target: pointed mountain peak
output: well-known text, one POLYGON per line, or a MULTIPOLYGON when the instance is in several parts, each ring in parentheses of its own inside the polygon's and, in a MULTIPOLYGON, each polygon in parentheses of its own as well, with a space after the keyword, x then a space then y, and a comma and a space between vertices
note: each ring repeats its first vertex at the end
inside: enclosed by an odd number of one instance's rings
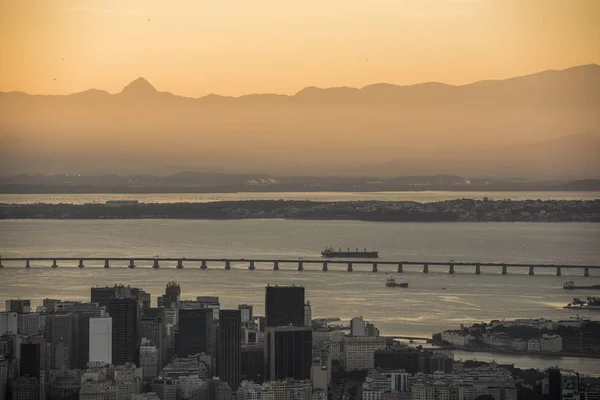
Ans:
POLYGON ((128 94, 142 95, 156 93, 157 91, 145 78, 140 77, 129 84, 125 86, 121 93, 128 94))

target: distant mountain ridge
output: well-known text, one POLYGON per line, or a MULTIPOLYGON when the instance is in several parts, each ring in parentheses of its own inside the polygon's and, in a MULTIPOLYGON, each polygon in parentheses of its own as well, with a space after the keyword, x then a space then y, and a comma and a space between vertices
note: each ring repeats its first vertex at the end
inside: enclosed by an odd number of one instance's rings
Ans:
MULTIPOLYGON (((262 94, 228 97, 213 94, 198 98, 189 98, 158 90, 144 78, 137 78, 116 94, 94 89, 68 95, 30 95, 18 92, 0 93, 0 173, 7 176, 21 173, 144 174, 162 174, 185 170, 262 173, 279 175, 294 174, 299 170, 313 175, 358 175, 368 166, 378 176, 434 174, 470 175, 473 170, 489 176, 517 176, 543 178, 595 178, 600 176, 599 161, 588 155, 595 144, 569 146, 552 150, 542 143, 577 132, 600 133, 600 65, 590 64, 559 71, 548 71, 504 80, 484 81, 458 86, 432 82, 406 86, 379 83, 359 88, 304 88, 294 95, 262 94)), ((575 142, 588 140, 578 137, 575 142)))

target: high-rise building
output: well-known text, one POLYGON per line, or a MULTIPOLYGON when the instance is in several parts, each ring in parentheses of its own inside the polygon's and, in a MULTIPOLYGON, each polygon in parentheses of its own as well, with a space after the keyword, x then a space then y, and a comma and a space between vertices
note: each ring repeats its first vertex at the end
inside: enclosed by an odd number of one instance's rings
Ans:
POLYGON ((265 333, 265 380, 278 380, 292 378, 298 380, 303 380, 310 379, 312 360, 312 329, 308 327, 301 327, 287 326, 285 327, 267 327, 265 333))
POLYGON ((43 308, 44 308, 46 312, 54 312, 55 310, 55 305, 61 300, 56 299, 52 299, 46 298, 44 299, 43 300, 43 308))
POLYGON ((247 345, 241 347, 241 380, 252 381, 256 383, 260 383, 264 382, 265 370, 265 351, 264 346, 247 345))
POLYGON ((305 325, 304 315, 305 307, 305 291, 304 287, 294 286, 267 286, 265 293, 265 308, 266 324, 268 327, 287 326, 291 325, 300 327, 305 325))
POLYGON ((140 325, 140 338, 148 339, 149 345, 156 347, 158 352, 158 364, 161 369, 163 365, 163 360, 167 360, 166 349, 166 325, 164 321, 164 309, 158 308, 150 308, 144 310, 144 314, 141 318, 140 325))
POLYGON ((139 307, 137 301, 133 298, 114 298, 110 300, 108 307, 109 313, 112 320, 112 363, 115 365, 123 365, 126 363, 132 363, 139 366, 139 347, 140 342, 139 331, 139 307))
POLYGON ((219 317, 220 304, 218 296, 197 296, 195 303, 200 304, 202 308, 208 308, 213 310, 213 319, 218 321, 219 317))
POLYGON ((407 347, 394 347, 378 350, 376 350, 374 356, 374 367, 386 370, 404 370, 409 373, 413 374, 419 372, 419 350, 407 347))
POLYGON ((221 381, 227 382, 232 390, 237 390, 241 381, 241 310, 220 310, 219 321, 218 349, 217 353, 218 375, 221 381))
POLYGON ((0 351, 0 400, 7 400, 8 380, 8 361, 0 351))
POLYGON ((115 287, 110 287, 92 287, 91 289, 90 298, 90 302, 99 304, 101 306, 107 307, 111 299, 115 297, 115 287))
POLYGON ((355 317, 351 319, 350 323, 351 333, 350 331, 351 336, 365 336, 366 334, 366 324, 362 316, 358 317, 355 317))
POLYGON ((10 300, 5 300, 5 312, 15 312, 19 314, 28 313, 31 311, 31 300, 15 299, 10 300))
POLYGON ((148 345, 148 342, 144 339, 140 348, 140 366, 143 372, 143 379, 151 379, 156 377, 158 373, 159 366, 158 362, 159 360, 158 349, 154 346, 148 345))
POLYGON ((252 322, 253 316, 253 306, 248 304, 242 304, 238 305, 238 310, 240 310, 241 314, 241 320, 242 324, 247 324, 252 322))
POLYGON ((201 308, 199 309, 179 309, 179 316, 178 332, 176 338, 176 352, 179 357, 185 357, 196 354, 203 353, 212 354, 212 341, 211 339, 213 331, 213 309, 201 308))
POLYGON ((59 369, 64 367, 70 369, 76 368, 79 332, 78 325, 78 318, 76 314, 48 314, 46 322, 46 336, 47 340, 50 344, 51 349, 50 354, 51 360, 50 364, 53 369, 59 369))
POLYGON ((22 343, 20 353, 20 376, 30 376, 35 378, 40 379, 40 374, 42 369, 41 360, 41 347, 39 343, 22 343))
POLYGON ((62 369, 60 370, 51 370, 50 373, 48 388, 49 398, 53 400, 75 400, 79 399, 79 392, 81 385, 81 372, 78 370, 72 370, 62 369))
POLYGON ((46 318, 46 313, 36 313, 32 313, 18 314, 17 321, 17 329, 19 334, 30 335, 34 335, 45 330, 46 318))
POLYGON ((112 318, 110 317, 89 318, 89 362, 100 362, 108 364, 112 364, 112 318))
POLYGON ((342 348, 343 358, 345 362, 345 370, 347 371, 373 369, 374 367, 374 357, 375 351, 386 348, 385 338, 380 337, 356 336, 354 337, 347 337, 342 340, 342 348))
POLYGON ((304 326, 311 327, 312 327, 312 308, 310 302, 306 302, 305 306, 304 307, 304 326))
POLYGON ((7 334, 17 334, 18 330, 18 314, 15 312, 0 312, 0 336, 7 334))
POLYGON ((164 295, 157 298, 157 306, 164 308, 170 308, 175 305, 180 301, 181 289, 179 284, 174 281, 167 283, 164 295))

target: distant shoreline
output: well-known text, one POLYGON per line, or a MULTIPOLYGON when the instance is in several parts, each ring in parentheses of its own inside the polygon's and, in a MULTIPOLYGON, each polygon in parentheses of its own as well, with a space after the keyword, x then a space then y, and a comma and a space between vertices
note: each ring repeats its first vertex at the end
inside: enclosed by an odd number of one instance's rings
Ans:
POLYGON ((600 200, 483 200, 461 199, 426 203, 411 201, 340 201, 336 202, 295 200, 265 200, 223 201, 196 203, 139 203, 135 201, 110 201, 105 204, 0 204, 0 219, 197 219, 220 220, 264 219, 313 220, 346 220, 384 222, 600 222, 600 200))

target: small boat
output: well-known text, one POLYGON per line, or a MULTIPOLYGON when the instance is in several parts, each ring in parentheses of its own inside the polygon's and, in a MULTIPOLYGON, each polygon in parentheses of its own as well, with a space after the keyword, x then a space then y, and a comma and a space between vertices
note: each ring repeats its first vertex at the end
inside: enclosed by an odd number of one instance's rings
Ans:
POLYGON ((577 286, 576 286, 573 281, 566 281, 563 285, 563 289, 571 290, 576 289, 585 289, 600 290, 600 285, 577 286))
POLYGON ((391 277, 388 277, 386 283, 386 287, 400 287, 404 288, 408 287, 408 282, 396 282, 395 278, 391 277))

